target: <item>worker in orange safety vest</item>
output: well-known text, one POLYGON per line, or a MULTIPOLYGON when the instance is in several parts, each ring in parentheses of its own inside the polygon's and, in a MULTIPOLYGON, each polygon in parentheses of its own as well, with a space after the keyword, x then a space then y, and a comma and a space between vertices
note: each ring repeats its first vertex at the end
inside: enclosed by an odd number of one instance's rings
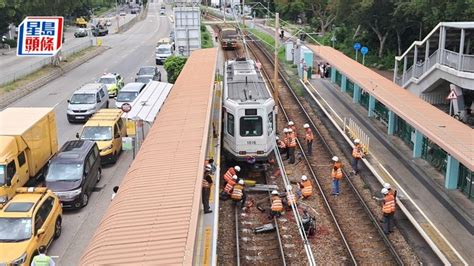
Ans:
POLYGON ((337 156, 333 156, 332 159, 333 163, 334 162, 333 166, 331 170, 332 184, 332 194, 335 196, 339 195, 340 189, 340 181, 343 177, 342 166, 342 164, 337 156))
POLYGON ((281 199, 277 190, 273 190, 271 193, 271 216, 272 218, 276 216, 278 217, 280 216, 282 211, 283 211, 283 204, 281 199))
POLYGON ((393 232, 393 218, 395 213, 396 207, 395 198, 393 194, 389 193, 388 189, 384 188, 381 191, 383 195, 384 195, 382 207, 383 219, 383 230, 385 234, 389 234, 389 233, 393 232))
POLYGON ((291 184, 287 186, 286 200, 286 204, 289 210, 291 207, 291 205, 296 205, 298 204, 298 200, 297 196, 293 193, 291 184))
POLYGON ((236 185, 234 187, 231 195, 231 199, 235 202, 236 202, 236 205, 240 205, 240 207, 244 207, 244 206, 246 199, 246 194, 244 190, 245 184, 245 183, 243 179, 240 179, 236 185))
POLYGON ((309 125, 310 124, 304 124, 305 132, 305 140, 307 145, 308 155, 311 156, 312 156, 312 146, 314 138, 314 135, 309 125))
POLYGON ((352 173, 356 175, 359 173, 359 169, 358 166, 359 162, 363 157, 362 145, 360 143, 360 139, 355 139, 354 142, 354 147, 352 151, 352 158, 353 156, 352 165, 353 171, 352 173))
POLYGON ((397 197, 397 191, 391 187, 392 186, 388 183, 384 183, 383 186, 383 187, 387 189, 389 194, 393 195, 396 200, 397 197))
POLYGON ((297 129, 293 121, 289 121, 288 124, 288 128, 291 129, 295 136, 296 138, 297 136, 297 129))
POLYGON ((299 184, 302 194, 303 199, 305 199, 311 196, 312 196, 312 185, 310 179, 309 181, 306 175, 304 175, 301 177, 301 181, 299 184))
POLYGON ((288 130, 288 143, 287 148, 288 146, 289 160, 289 164, 294 164, 295 162, 295 151, 297 143, 296 140, 296 136, 291 128, 289 129, 288 130))
POLYGON ((238 166, 233 166, 235 167, 230 167, 226 172, 223 177, 225 182, 224 183, 224 187, 229 181, 234 183, 234 184, 238 181, 233 181, 233 177, 235 174, 236 176, 239 171, 240 173, 241 168, 238 166))
POLYGON ((277 135, 276 137, 276 142, 278 149, 281 155, 282 154, 286 154, 287 152, 287 148, 285 143, 283 142, 285 141, 280 140, 280 139, 277 135))

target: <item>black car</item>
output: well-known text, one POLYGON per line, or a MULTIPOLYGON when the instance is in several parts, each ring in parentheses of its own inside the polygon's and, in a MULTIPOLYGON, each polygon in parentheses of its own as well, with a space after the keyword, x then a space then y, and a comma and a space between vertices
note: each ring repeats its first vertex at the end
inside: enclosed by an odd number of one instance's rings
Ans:
POLYGON ((101 178, 101 160, 98 147, 95 141, 85 140, 73 140, 65 143, 57 154, 53 158, 50 162, 45 178, 46 186, 54 192, 60 199, 63 208, 79 208, 87 205, 91 194, 94 188, 101 178))
POLYGON ((108 30, 106 26, 100 25, 96 26, 92 26, 91 29, 93 36, 104 36, 108 34, 108 30))
POLYGON ((135 79, 136 82, 143 82, 143 80, 147 79, 157 81, 161 81, 161 73, 156 66, 142 66, 137 73, 137 77, 135 79))

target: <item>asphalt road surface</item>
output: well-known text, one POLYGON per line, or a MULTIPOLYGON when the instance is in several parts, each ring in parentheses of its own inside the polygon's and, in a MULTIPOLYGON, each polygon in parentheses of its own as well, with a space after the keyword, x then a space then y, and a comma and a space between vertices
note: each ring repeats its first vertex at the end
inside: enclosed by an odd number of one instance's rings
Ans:
MULTIPOLYGON (((82 124, 69 124, 66 117, 67 100, 75 90, 85 83, 93 82, 105 72, 116 72, 122 74, 125 79, 125 83, 132 82, 140 66, 155 65, 154 52, 157 41, 161 38, 168 36, 172 27, 168 16, 159 16, 159 3, 150 3, 147 19, 137 23, 125 33, 111 35, 103 38, 103 44, 112 48, 25 97, 10 105, 9 107, 55 107, 58 130, 59 144, 63 144, 68 140, 74 139, 76 132, 80 132, 82 124)), ((88 206, 76 211, 64 211, 63 222, 63 229, 61 237, 53 242, 47 254, 60 257, 55 260, 57 265, 77 265, 84 250, 95 231, 111 200, 112 189, 115 185, 119 185, 132 160, 131 150, 122 153, 117 163, 111 166, 105 166, 103 170, 103 176, 95 191, 91 196, 88 206)), ((112 98, 109 106, 114 106, 112 98)), ((160 70, 165 73, 160 65, 160 70)), ((167 80, 165 74, 163 80, 167 80)))

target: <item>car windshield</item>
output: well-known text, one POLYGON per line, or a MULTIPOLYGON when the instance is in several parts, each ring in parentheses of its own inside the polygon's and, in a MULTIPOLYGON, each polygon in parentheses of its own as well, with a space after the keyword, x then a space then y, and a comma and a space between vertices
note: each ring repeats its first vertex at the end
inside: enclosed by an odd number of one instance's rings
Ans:
POLYGON ((0 185, 6 184, 5 183, 5 182, 6 170, 5 172, 6 166, 4 165, 0 165, 0 185))
POLYGON ((83 166, 82 164, 74 163, 53 163, 49 166, 48 171, 46 177, 46 181, 75 181, 80 180, 82 175, 83 166))
POLYGON ((74 94, 73 95, 70 100, 70 104, 94 104, 96 101, 96 95, 94 94, 90 94, 74 94))
POLYGON ((155 68, 151 67, 147 67, 145 68, 140 68, 139 73, 138 71, 138 75, 154 75, 155 73, 155 68))
POLYGON ((105 77, 101 78, 100 78, 98 82, 104 84, 111 84, 115 83, 115 78, 109 78, 111 77, 103 78, 105 77))
POLYGON ((138 93, 136 92, 129 92, 121 91, 118 93, 117 100, 119 102, 132 102, 138 95, 138 93))
POLYGON ((84 128, 82 132, 81 139, 86 140, 103 141, 107 141, 112 139, 112 127, 108 126, 89 126, 84 128))
POLYGON ((26 240, 30 238, 32 234, 32 225, 31 218, 0 218, 0 242, 18 242, 26 240))
POLYGON ((167 54, 171 53, 170 50, 171 49, 165 48, 157 48, 157 53, 160 54, 167 54))
POLYGON ((136 78, 136 82, 145 83, 147 83, 151 81, 151 77, 147 77, 143 76, 142 77, 138 77, 136 78))

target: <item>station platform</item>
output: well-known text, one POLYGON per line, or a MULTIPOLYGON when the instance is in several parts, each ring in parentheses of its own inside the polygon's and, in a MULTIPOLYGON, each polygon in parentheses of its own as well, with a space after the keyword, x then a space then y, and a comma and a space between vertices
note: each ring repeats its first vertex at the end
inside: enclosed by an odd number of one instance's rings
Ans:
MULTIPOLYGON (((418 158, 412 158, 412 152, 401 139, 395 136, 387 134, 386 126, 373 117, 368 117, 366 109, 360 105, 353 103, 352 98, 329 79, 322 79, 318 77, 310 80, 310 89, 318 93, 334 110, 341 118, 350 118, 357 123, 370 139, 370 155, 368 159, 372 165, 376 167, 378 172, 383 174, 385 180, 393 184, 398 183, 397 191, 405 190, 406 194, 400 193, 400 200, 410 197, 440 232, 469 264, 474 263, 474 255, 471 250, 474 245, 473 228, 474 203, 468 199, 458 190, 449 190, 444 187, 444 176, 422 159, 418 158)), ((411 207, 416 220, 422 224, 429 223, 424 216, 417 214, 416 208, 411 207)), ((350 157, 350 150, 346 156, 350 157)))

